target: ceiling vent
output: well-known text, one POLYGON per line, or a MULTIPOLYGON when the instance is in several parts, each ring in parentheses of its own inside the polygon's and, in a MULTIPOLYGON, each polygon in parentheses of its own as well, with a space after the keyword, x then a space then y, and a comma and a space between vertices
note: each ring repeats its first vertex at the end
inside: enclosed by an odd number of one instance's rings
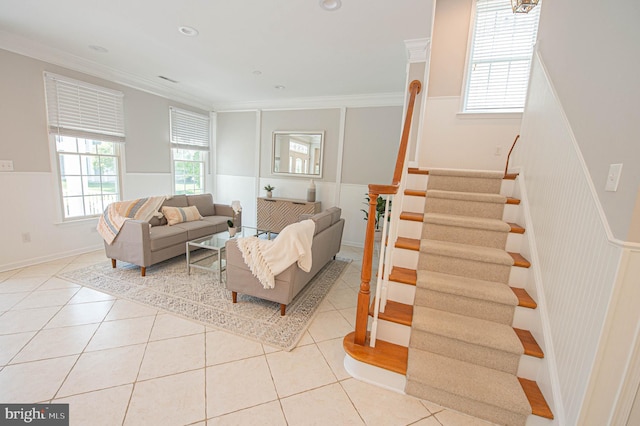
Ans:
POLYGON ((168 81, 172 83, 177 83, 179 82, 175 80, 167 77, 165 76, 159 75, 161 76, 157 76, 160 78, 164 80, 168 81))

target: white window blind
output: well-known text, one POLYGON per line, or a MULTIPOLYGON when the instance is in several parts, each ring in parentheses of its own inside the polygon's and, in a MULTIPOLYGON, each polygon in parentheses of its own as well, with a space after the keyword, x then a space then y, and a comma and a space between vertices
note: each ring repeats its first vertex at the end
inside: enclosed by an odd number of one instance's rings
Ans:
POLYGON ((124 117, 124 95, 120 92, 50 73, 45 73, 45 82, 47 114, 50 133, 83 138, 115 142, 125 142, 124 117))
POLYGON ((208 116, 199 114, 184 110, 172 107, 170 110, 170 132, 171 142, 175 148, 209 150, 210 132, 210 121, 208 116))
POLYGON ((530 65, 537 34, 540 6, 536 7, 527 14, 513 14, 510 0, 477 0, 472 42, 467 79, 464 108, 464 112, 519 112, 523 110, 527 91, 530 65))

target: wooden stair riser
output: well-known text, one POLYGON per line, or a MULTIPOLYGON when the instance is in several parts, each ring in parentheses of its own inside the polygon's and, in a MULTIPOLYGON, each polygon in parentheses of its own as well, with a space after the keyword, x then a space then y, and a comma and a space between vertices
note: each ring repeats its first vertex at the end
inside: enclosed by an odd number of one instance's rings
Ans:
POLYGON ((512 325, 516 307, 512 305, 508 305, 497 303, 492 301, 475 299, 441 292, 423 288, 416 288, 415 293, 415 305, 444 310, 461 315, 465 315, 471 317, 495 322, 507 325, 512 325))
POLYGON ((501 180, 472 177, 449 176, 435 175, 430 175, 427 188, 432 189, 448 191, 485 193, 492 193, 499 194, 501 187, 501 180))
POLYGON ((456 395, 452 393, 416 382, 408 378, 406 388, 407 393, 443 406, 452 408, 497 424, 508 426, 523 426, 526 424, 528 415, 516 413, 497 407, 456 395))
POLYGON ((410 347, 478 365, 511 374, 516 374, 518 369, 519 362, 522 354, 510 353, 485 346, 482 346, 425 331, 414 329, 411 334, 410 347))
POLYGON ((512 266, 507 265, 483 262, 455 257, 443 256, 433 254, 421 253, 418 263, 418 268, 420 269, 489 281, 493 281, 508 284, 512 266))
POLYGON ((462 216, 468 216, 492 219, 502 219, 505 205, 498 203, 474 201, 462 200, 455 200, 444 198, 428 197, 425 206, 424 213, 435 213, 450 214, 462 216))
POLYGON ((454 242, 455 243, 465 244, 503 249, 506 247, 508 232, 504 232, 481 229, 444 225, 432 223, 424 223, 422 234, 422 238, 428 238, 433 240, 454 242))

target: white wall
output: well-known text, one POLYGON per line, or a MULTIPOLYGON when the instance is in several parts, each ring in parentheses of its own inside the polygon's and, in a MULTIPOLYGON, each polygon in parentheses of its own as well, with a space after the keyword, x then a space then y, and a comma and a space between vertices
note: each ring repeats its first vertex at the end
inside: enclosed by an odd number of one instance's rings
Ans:
POLYGON ((572 425, 577 424, 591 379, 622 253, 622 247, 611 243, 612 235, 586 168, 574 134, 539 56, 534 56, 528 99, 521 132, 522 138, 514 151, 513 165, 519 168, 524 177, 532 223, 527 223, 527 233, 532 233, 537 249, 531 260, 538 273, 540 287, 534 296, 541 302, 541 311, 547 328, 543 348, 556 362, 555 383, 542 383, 543 386, 555 386, 555 408, 562 424, 572 425))

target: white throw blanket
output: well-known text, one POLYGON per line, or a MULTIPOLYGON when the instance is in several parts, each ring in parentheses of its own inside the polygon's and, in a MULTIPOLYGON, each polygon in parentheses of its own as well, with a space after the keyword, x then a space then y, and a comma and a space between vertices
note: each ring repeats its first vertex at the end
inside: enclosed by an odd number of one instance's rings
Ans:
POLYGON ((275 240, 265 240, 253 237, 239 238, 237 242, 245 262, 249 267, 253 275, 258 279, 265 289, 275 288, 275 276, 282 272, 295 262, 304 272, 309 272, 312 266, 312 254, 311 250, 316 223, 308 219, 287 226, 280 232, 275 240))

